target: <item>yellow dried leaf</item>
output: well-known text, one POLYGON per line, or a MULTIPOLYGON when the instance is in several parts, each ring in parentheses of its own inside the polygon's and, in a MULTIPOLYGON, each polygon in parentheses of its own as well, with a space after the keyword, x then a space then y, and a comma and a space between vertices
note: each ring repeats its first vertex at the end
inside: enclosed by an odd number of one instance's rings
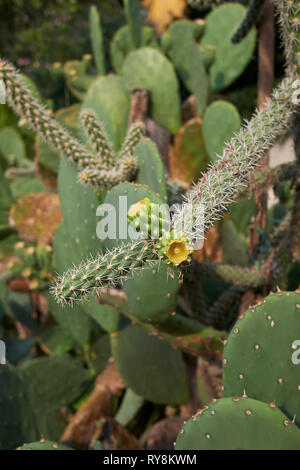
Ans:
POLYGON ((187 4, 187 0, 143 0, 142 6, 148 9, 148 20, 155 28, 157 33, 161 34, 165 31, 167 26, 171 23, 174 18, 182 18, 184 15, 184 11, 187 4))

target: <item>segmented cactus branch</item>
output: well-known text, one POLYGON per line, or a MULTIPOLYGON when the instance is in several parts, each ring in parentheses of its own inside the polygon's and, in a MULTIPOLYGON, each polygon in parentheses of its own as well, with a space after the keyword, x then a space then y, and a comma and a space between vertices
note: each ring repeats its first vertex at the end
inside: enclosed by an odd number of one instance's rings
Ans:
MULTIPOLYGON (((293 78, 285 78, 278 89, 274 91, 272 98, 267 101, 264 109, 257 111, 252 119, 225 145, 222 157, 199 181, 185 197, 185 202, 191 206, 196 213, 203 211, 203 227, 206 232, 212 224, 224 214, 229 204, 236 198, 238 194, 247 184, 250 173, 255 169, 260 160, 274 144, 279 136, 283 134, 288 128, 291 117, 296 107, 293 103, 293 78)), ((192 233, 185 233, 188 237, 193 238, 199 227, 193 227, 192 233)), ((185 210, 184 206, 181 211, 185 210)))
POLYGON ((44 107, 34 95, 13 65, 4 60, 0 59, 0 79, 5 83, 7 98, 9 103, 16 113, 25 120, 28 125, 44 139, 47 143, 76 164, 77 168, 81 171, 88 169, 87 174, 80 175, 80 180, 86 184, 91 184, 99 188, 100 186, 109 188, 122 181, 128 181, 133 177, 136 171, 136 164, 132 156, 125 156, 120 161, 116 161, 113 171, 105 167, 106 159, 106 153, 103 160, 102 154, 98 156, 88 150, 75 138, 66 131, 54 118, 51 112, 44 107), (90 176, 90 168, 98 170, 90 176), (113 181, 110 180, 111 176, 113 181))
POLYGON ((97 293, 100 288, 106 288, 113 287, 118 284, 131 277, 133 273, 141 269, 145 264, 158 259, 157 251, 154 246, 153 242, 146 240, 140 240, 131 244, 125 244, 110 251, 106 251, 105 254, 100 254, 96 257, 82 263, 80 266, 71 268, 61 276, 57 278, 55 286, 52 287, 52 291, 57 301, 62 304, 73 304, 73 302, 86 299, 89 295, 97 293))
POLYGON ((187 275, 192 278, 208 278, 221 280, 234 285, 238 286, 251 287, 255 288, 264 285, 266 281, 265 277, 260 271, 236 265, 236 266, 219 263, 203 263, 193 262, 192 264, 191 271, 187 275))
POLYGON ((299 0, 274 0, 274 3, 277 8, 281 30, 282 37, 285 51, 285 55, 287 62, 287 69, 288 73, 293 74, 295 78, 299 78, 300 60, 300 4, 299 0))
POLYGON ((80 117, 81 122, 83 126, 85 132, 104 165, 107 165, 107 167, 111 167, 114 162, 114 157, 112 147, 108 138, 105 132, 93 111, 89 109, 86 109, 81 112, 80 117))
POLYGON ((135 122, 130 126, 125 139, 118 155, 120 159, 121 158, 126 155, 132 155, 138 143, 145 134, 145 129, 143 123, 139 122, 135 122))
POLYGON ((0 80, 3 80, 6 88, 6 93, 8 101, 11 106, 18 115, 25 120, 28 125, 36 132, 43 137, 46 142, 75 163, 81 168, 85 168, 95 156, 89 152, 55 120, 52 116, 50 111, 43 107, 33 93, 28 87, 14 66, 7 62, 0 59, 0 80))
POLYGON ((234 306, 238 304, 242 295, 246 291, 246 287, 240 286, 232 286, 224 292, 220 296, 207 311, 202 314, 198 319, 201 323, 215 328, 221 330, 227 330, 231 327, 237 316, 238 312, 232 312, 234 306))
POLYGON ((79 173, 79 180, 84 184, 89 184, 95 187, 96 189, 103 186, 109 189, 115 186, 121 182, 128 181, 132 180, 136 174, 137 170, 137 165, 135 159, 130 155, 124 157, 118 162, 118 166, 114 166, 109 169, 104 169, 97 165, 97 161, 92 162, 91 167, 86 168, 79 173))

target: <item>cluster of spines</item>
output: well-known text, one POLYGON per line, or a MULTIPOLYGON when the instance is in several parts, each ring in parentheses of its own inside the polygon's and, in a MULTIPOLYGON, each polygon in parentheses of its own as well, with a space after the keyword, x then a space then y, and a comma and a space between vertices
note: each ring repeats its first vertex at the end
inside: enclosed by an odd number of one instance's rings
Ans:
POLYGON ((285 50, 285 55, 287 62, 288 73, 292 74, 295 78, 299 77, 300 61, 300 4, 299 0, 273 0, 277 8, 281 30, 283 42, 285 50))
POLYGON ((131 181, 135 176, 137 171, 137 167, 136 160, 130 155, 129 155, 120 160, 118 166, 112 166, 109 170, 97 165, 97 162, 93 162, 90 166, 79 172, 79 180, 84 184, 88 184, 94 186, 95 188, 99 188, 99 186, 103 186, 108 189, 113 187, 122 182, 131 181))
POLYGON ((245 16, 242 22, 234 34, 231 40, 233 44, 237 44, 243 40, 249 32, 253 26, 255 26, 261 15, 265 2, 265 0, 251 0, 245 16))
POLYGON ((22 117, 31 128, 43 137, 46 142, 75 163, 80 167, 84 168, 94 156, 89 152, 53 118, 50 111, 41 105, 39 101, 34 95, 15 68, 6 61, 0 60, 0 80, 3 80, 6 90, 6 95, 9 103, 17 114, 22 117))
MULTIPOLYGON (((123 152, 121 158, 116 160, 112 167, 112 154, 110 144, 99 124, 91 112, 83 113, 82 119, 86 124, 85 128, 92 143, 98 147, 98 155, 88 150, 75 138, 71 135, 55 120, 50 111, 43 106, 28 87, 14 66, 3 60, 0 60, 0 79, 4 82, 8 101, 16 113, 24 119, 29 126, 43 138, 46 142, 60 153, 75 163, 79 171, 84 173, 78 179, 87 184, 91 184, 97 187, 111 187, 120 182, 131 180, 136 172, 136 163, 131 154, 127 155, 123 152), (96 135, 98 130, 100 132, 98 141, 96 135)), ((141 125, 130 129, 124 144, 126 148, 133 150, 141 133, 141 125)))
POLYGON ((77 301, 86 299, 90 295, 99 293, 99 289, 113 287, 130 278, 134 272, 139 271, 147 262, 148 266, 153 261, 158 259, 157 251, 153 242, 149 240, 139 240, 131 244, 124 244, 114 249, 82 263, 80 266, 71 268, 61 276, 57 278, 54 286, 52 287, 52 291, 57 301, 61 304, 72 304, 77 301))
POLYGON ((81 112, 80 117, 81 122, 85 132, 97 154, 99 157, 99 161, 108 167, 112 167, 114 163, 114 153, 112 147, 108 138, 102 126, 99 122, 94 112, 90 109, 86 109, 81 112))
MULTIPOLYGON (((257 110, 253 118, 225 145, 223 153, 218 162, 210 168, 186 195, 185 200, 195 212, 203 214, 202 220, 200 220, 200 231, 207 231, 211 225, 223 215, 228 207, 247 184, 250 173, 255 169, 260 160, 273 145, 279 136, 287 131, 291 117, 296 107, 292 99, 294 91, 292 87, 293 78, 285 78, 278 89, 274 91, 272 99, 268 100, 263 110, 257 110)), ((197 226, 195 222, 192 233, 186 233, 187 237, 194 239, 194 235, 197 230, 197 226)))
POLYGON ((122 146, 118 155, 119 159, 127 155, 133 155, 135 149, 137 145, 142 138, 144 136, 145 132, 144 124, 141 122, 134 122, 130 127, 124 141, 122 146))

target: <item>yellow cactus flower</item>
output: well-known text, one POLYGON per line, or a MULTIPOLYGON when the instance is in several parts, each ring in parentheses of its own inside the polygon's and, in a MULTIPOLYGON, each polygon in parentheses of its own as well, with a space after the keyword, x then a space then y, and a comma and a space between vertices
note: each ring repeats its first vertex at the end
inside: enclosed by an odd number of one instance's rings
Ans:
POLYGON ((186 261, 190 253, 190 251, 184 241, 174 240, 175 241, 171 241, 167 250, 166 254, 170 261, 176 265, 181 263, 184 261, 186 261))

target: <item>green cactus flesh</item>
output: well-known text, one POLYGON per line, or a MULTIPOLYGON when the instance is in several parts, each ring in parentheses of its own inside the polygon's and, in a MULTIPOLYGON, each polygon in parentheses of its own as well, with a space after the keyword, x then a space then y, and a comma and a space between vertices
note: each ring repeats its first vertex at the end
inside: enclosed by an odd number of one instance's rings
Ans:
POLYGON ((244 392, 250 397, 268 403, 274 402, 291 420, 295 417, 296 423, 300 425, 300 365, 292 361, 297 352, 296 341, 300 341, 300 293, 294 292, 278 292, 269 296, 260 304, 249 309, 235 324, 224 349, 224 372, 223 379, 225 396, 240 396, 244 392))
POLYGON ((207 107, 203 119, 203 133, 205 145, 211 162, 214 163, 218 160, 218 156, 222 154, 223 149, 225 142, 229 141, 233 136, 241 127, 241 121, 237 108, 230 103, 223 101, 215 101, 207 107))
POLYGON ((47 441, 43 438, 42 440, 35 442, 23 444, 23 445, 17 448, 17 450, 40 450, 38 451, 45 450, 49 451, 52 450, 75 450, 63 444, 51 441, 47 441))
POLYGON ((151 267, 143 269, 140 273, 136 273, 133 278, 125 283, 125 289, 129 302, 131 313, 141 321, 157 323, 162 323, 175 312, 177 301, 177 296, 180 286, 178 279, 178 273, 172 273, 172 276, 168 274, 168 267, 163 263, 157 262, 151 267))
POLYGON ((180 128, 180 109, 179 88, 177 78, 173 66, 163 54, 157 50, 149 47, 145 47, 132 52, 127 56, 123 64, 122 74, 126 88, 130 90, 134 87, 142 87, 146 88, 151 92, 152 112, 153 119, 161 126, 166 128, 174 133, 180 128))
POLYGON ((236 45, 232 44, 231 39, 232 35, 243 19, 247 10, 241 5, 237 4, 226 4, 218 7, 213 11, 207 15, 206 20, 205 32, 201 41, 202 45, 211 45, 216 47, 216 55, 215 60, 210 69, 211 83, 213 91, 220 91, 228 86, 242 73, 252 57, 256 41, 256 34, 254 28, 250 31, 246 38, 236 45))
POLYGON ((121 376, 125 382, 134 392, 148 400, 160 404, 178 404, 187 402, 189 399, 189 393, 187 380, 186 367, 181 353, 172 348, 168 343, 157 338, 142 327, 138 325, 129 325, 120 331, 111 335, 112 349, 115 360, 121 376))
POLYGON ((277 408, 256 400, 248 398, 231 398, 220 399, 211 404, 200 413, 190 419, 183 427, 177 438, 175 449, 180 450, 300 450, 300 431, 294 423, 288 420, 286 416, 277 408))

